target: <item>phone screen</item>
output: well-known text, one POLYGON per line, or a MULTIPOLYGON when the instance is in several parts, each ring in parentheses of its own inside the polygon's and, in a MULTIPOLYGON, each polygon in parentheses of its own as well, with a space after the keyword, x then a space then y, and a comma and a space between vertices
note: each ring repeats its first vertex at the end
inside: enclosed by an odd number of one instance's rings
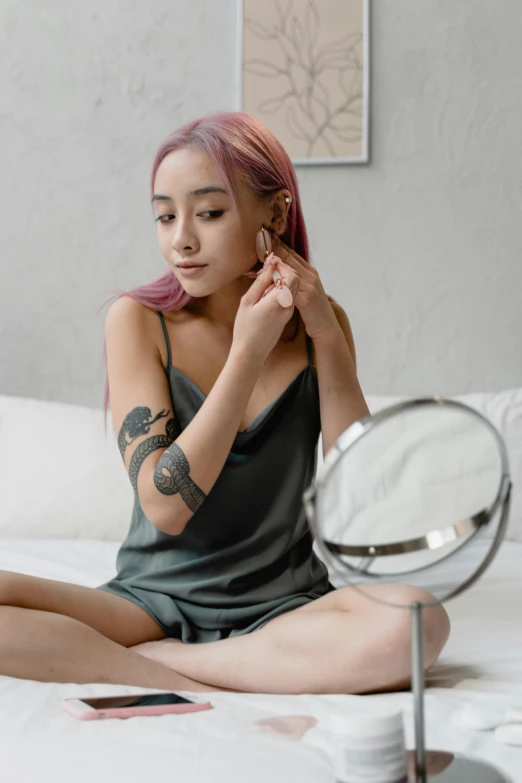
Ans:
POLYGON ((81 701, 97 710, 121 707, 148 706, 153 706, 165 704, 192 704, 197 703, 172 692, 166 693, 138 695, 125 695, 113 697, 104 697, 82 698, 81 701))

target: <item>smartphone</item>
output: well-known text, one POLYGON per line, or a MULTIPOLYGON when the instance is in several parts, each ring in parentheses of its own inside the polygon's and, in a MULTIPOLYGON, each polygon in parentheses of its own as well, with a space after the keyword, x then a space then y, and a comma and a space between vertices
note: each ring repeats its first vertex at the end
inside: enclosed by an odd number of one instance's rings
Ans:
POLYGON ((82 720, 91 720, 115 718, 123 719, 136 716, 152 716, 193 712, 212 709, 211 703, 193 696, 189 699, 176 693, 167 691, 151 694, 127 694, 115 696, 67 698, 62 701, 62 707, 73 716, 82 720))

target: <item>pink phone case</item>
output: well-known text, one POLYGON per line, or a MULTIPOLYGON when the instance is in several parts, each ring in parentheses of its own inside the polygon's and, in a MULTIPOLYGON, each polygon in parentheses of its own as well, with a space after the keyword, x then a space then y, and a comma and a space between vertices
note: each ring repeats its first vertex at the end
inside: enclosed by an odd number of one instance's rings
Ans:
MULTIPOLYGON (((127 707, 113 707, 88 710, 75 702, 83 700, 80 698, 67 698, 62 701, 62 707, 71 715, 82 720, 92 720, 116 718, 124 719, 136 716, 156 716, 168 714, 178 714, 195 712, 212 709, 212 704, 208 702, 199 702, 191 704, 167 704, 127 707)), ((120 700, 127 698, 131 700, 147 694, 122 694, 112 698, 120 700)), ((172 691, 165 691, 154 694, 167 693, 172 693, 172 691)))

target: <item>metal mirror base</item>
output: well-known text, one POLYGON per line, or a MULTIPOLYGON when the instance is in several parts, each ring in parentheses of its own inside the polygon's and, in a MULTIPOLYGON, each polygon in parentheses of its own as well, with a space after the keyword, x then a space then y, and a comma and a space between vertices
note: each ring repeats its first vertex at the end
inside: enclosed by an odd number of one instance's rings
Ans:
POLYGON ((453 759, 449 765, 443 770, 438 773, 432 774, 428 774, 426 778, 422 780, 416 780, 415 776, 408 779, 408 783, 511 783, 511 779, 506 776, 497 769, 486 762, 481 761, 456 754, 453 754, 453 759))

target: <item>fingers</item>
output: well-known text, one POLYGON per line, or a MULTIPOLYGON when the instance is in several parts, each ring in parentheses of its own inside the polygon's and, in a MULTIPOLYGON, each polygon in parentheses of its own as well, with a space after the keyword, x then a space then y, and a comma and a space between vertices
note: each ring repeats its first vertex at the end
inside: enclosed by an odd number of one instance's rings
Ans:
POLYGON ((275 268, 283 278, 288 285, 292 278, 299 279, 302 268, 297 261, 286 256, 284 261, 278 256, 272 253, 269 257, 275 268), (290 263, 286 262, 290 261, 290 263))
POLYGON ((275 288, 275 296, 279 304, 284 308, 291 307, 295 306, 295 297, 292 292, 291 288, 286 285, 279 289, 275 284, 273 284, 263 292, 262 299, 266 296, 275 288))
POLYGON ((279 237, 272 241, 272 245, 278 255, 282 258, 284 257, 284 263, 295 263, 296 267, 302 266, 307 263, 291 248, 289 248, 279 237))
POLYGON ((270 261, 265 268, 261 270, 259 274, 253 282, 248 291, 245 293, 243 298, 247 303, 252 304, 256 303, 262 296, 264 291, 269 284, 272 283, 273 265, 270 261))
POLYGON ((276 267, 281 266, 285 266, 293 272, 300 275, 305 271, 302 264, 298 261, 291 255, 282 253, 285 257, 284 260, 278 256, 274 256, 274 262, 276 267))
POLYGON ((264 267, 256 271, 251 270, 247 272, 243 273, 242 277, 243 276, 246 276, 252 279, 254 279, 260 275, 264 268, 264 267))
POLYGON ((283 259, 280 263, 285 265, 296 272, 300 279, 304 281, 311 282, 316 275, 316 269, 313 267, 294 251, 278 238, 272 241, 272 245, 275 249, 276 259, 278 255, 283 259))
POLYGON ((289 288, 293 295, 297 294, 300 284, 300 276, 294 269, 272 253, 268 258, 267 261, 270 259, 274 265, 274 270, 277 272, 276 277, 281 277, 286 286, 289 288))

